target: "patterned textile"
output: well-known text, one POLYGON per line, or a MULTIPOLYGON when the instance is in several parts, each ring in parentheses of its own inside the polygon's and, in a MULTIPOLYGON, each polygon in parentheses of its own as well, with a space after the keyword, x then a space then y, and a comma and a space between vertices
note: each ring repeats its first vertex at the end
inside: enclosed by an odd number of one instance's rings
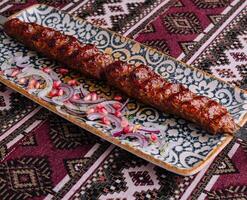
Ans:
POLYGON ((167 11, 162 13, 142 30, 134 36, 135 39, 145 44, 150 45, 198 68, 205 70, 210 73, 212 73, 217 77, 222 79, 228 82, 244 88, 243 85, 247 83, 247 76, 246 72, 247 66, 247 58, 246 49, 247 43, 246 39, 247 25, 247 9, 245 0, 227 0, 223 1, 219 0, 214 1, 180 0, 175 2, 177 3, 167 11))
MULTIPOLYGON (((166 171, 104 141, 51 113, 4 86, 0 84, 0 199, 16 200, 37 199, 105 199, 119 200, 144 199, 192 199, 247 199, 247 170, 245 166, 247 162, 247 142, 234 139, 211 164, 194 176, 184 177, 166 171)), ((96 24, 116 31, 169 54, 196 67, 203 69, 228 82, 243 87, 246 82, 247 56, 247 2, 243 0, 135 0, 131 1, 125 0, 62 0, 58 1, 42 0, 2 0, 0 4, 0 13, 7 16, 36 3, 46 3, 86 19, 96 24)), ((247 137, 246 128, 243 128, 242 133, 247 137)))

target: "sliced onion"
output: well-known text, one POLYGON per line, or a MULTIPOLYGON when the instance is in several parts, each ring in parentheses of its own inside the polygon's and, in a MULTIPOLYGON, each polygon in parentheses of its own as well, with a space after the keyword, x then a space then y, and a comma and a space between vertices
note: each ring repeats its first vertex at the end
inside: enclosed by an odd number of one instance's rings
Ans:
MULTIPOLYGON (((100 100, 92 101, 83 101, 82 105, 86 104, 84 105, 88 104, 89 108, 96 108, 97 106, 101 106, 105 108, 108 113, 114 113, 115 110, 109 105, 108 106, 107 101, 104 100, 106 99, 98 99, 100 100), (96 104, 95 106, 95 102, 97 102, 96 104), (99 101, 101 102, 98 102, 99 101)), ((70 100, 71 102, 75 102, 76 103, 80 101, 76 100, 70 100)))
POLYGON ((25 57, 19 56, 15 57, 13 59, 14 63, 15 61, 16 66, 18 66, 20 68, 24 68, 30 66, 30 64, 26 62, 30 61, 28 60, 30 59, 29 56, 23 56, 25 57))
POLYGON ((144 137, 146 136, 144 136, 139 133, 128 133, 130 134, 126 134, 121 137, 121 139, 125 139, 129 137, 135 138, 138 139, 139 143, 140 143, 141 147, 146 147, 148 144, 148 142, 146 138, 144 137))
POLYGON ((106 109, 108 113, 114 113, 115 111, 113 107, 111 105, 107 104, 102 104, 101 102, 101 105, 103 105, 105 109, 106 109))
POLYGON ((115 129, 114 132, 112 131, 110 132, 113 132, 112 135, 114 137, 120 137, 123 133, 123 128, 117 128, 119 129, 115 129))
POLYGON ((65 101, 68 101, 73 96, 74 92, 73 88, 70 86, 66 84, 64 84, 62 83, 60 87, 64 92, 64 95, 57 97, 53 97, 52 100, 55 104, 59 105, 63 105, 65 101))
POLYGON ((158 147, 160 151, 160 153, 162 156, 166 156, 164 155, 168 152, 169 148, 169 143, 165 141, 161 141, 163 142, 159 141, 159 147, 158 147))
POLYGON ((147 133, 152 133, 156 134, 160 133, 160 131, 156 129, 144 127, 141 128, 137 130, 140 131, 147 133))
POLYGON ((109 114, 107 115, 109 119, 112 123, 114 123, 115 128, 113 129, 119 129, 121 126, 121 120, 117 117, 115 115, 109 114))
POLYGON ((72 114, 78 116, 83 116, 84 117, 85 116, 85 112, 81 111, 77 111, 66 108, 65 109, 68 114, 72 114))
POLYGON ((41 96, 40 98, 50 103, 54 103, 52 99, 46 96, 41 96))
POLYGON ((8 69, 13 68, 13 65, 12 67, 10 63, 5 61, 5 62, 1 64, 1 70, 3 71, 8 69))
POLYGON ((22 72, 30 69, 34 69, 32 67, 28 66, 20 70, 22 71, 22 72))
POLYGON ((88 91, 86 89, 85 90, 81 84, 79 87, 79 90, 83 96, 85 96, 90 92, 88 91))
POLYGON ((31 65, 29 64, 16 64, 17 67, 22 68, 31 67, 31 65))
POLYGON ((113 100, 108 100, 110 101, 106 101, 101 104, 103 105, 107 104, 112 106, 113 104, 117 103, 121 105, 122 106, 124 105, 120 102, 113 100))
POLYGON ((56 106, 56 108, 59 112, 63 114, 67 114, 75 116, 80 118, 85 116, 85 112, 77 111, 68 109, 68 108, 63 107, 63 108, 60 106, 56 106))
POLYGON ((14 73, 12 72, 18 68, 15 68, 11 67, 13 68, 9 68, 5 70, 4 71, 4 75, 7 76, 11 76, 12 73, 14 73))
POLYGON ((17 77, 18 79, 23 78, 29 76, 38 76, 42 77, 45 81, 46 83, 46 87, 44 89, 40 90, 39 94, 38 92, 38 97, 42 98, 43 97, 47 96, 52 89, 53 84, 53 80, 45 73, 43 71, 32 68, 25 68, 21 71, 23 72, 17 75, 17 77))
POLYGON ((129 101, 129 97, 124 103, 121 108, 120 111, 121 111, 125 108, 129 101))
POLYGON ((122 108, 122 103, 118 102, 118 101, 111 100, 109 101, 105 101, 100 104, 105 107, 109 113, 115 113, 115 110, 112 105, 116 103, 120 104, 122 108))
POLYGON ((51 69, 50 76, 54 81, 59 81, 60 79, 58 74, 52 70, 51 69))
POLYGON ((32 78, 36 80, 41 80, 43 78, 37 75, 33 75, 32 78))
POLYGON ((28 57, 30 56, 23 56, 25 57, 21 56, 12 56, 12 54, 8 62, 8 63, 13 64, 20 68, 31 67, 31 66, 28 62, 30 58, 28 57))
POLYGON ((93 101, 86 101, 82 99, 77 99, 79 100, 71 98, 70 101, 74 103, 81 104, 95 104, 100 103, 106 101, 104 99, 100 99, 93 101))
POLYGON ((100 119, 105 116, 103 115, 105 114, 97 113, 90 113, 92 114, 88 114, 87 117, 88 119, 93 121, 99 119, 100 119))
MULTIPOLYGON (((103 105, 107 108, 108 108, 107 111, 111 113, 115 113, 116 110, 115 109, 113 106, 113 104, 117 104, 116 103, 120 105, 121 107, 120 106, 120 110, 123 116, 126 111, 125 107, 126 107, 125 105, 120 102, 113 100, 108 100, 110 101, 106 101, 100 104, 103 105)), ((127 104, 128 102, 126 101, 125 103, 127 104)))
POLYGON ((111 127, 108 125, 104 125, 106 124, 99 123, 95 121, 87 121, 86 123, 92 126, 98 125, 96 126, 103 127, 108 129, 111 127))
POLYGON ((67 103, 64 103, 64 106, 69 110, 74 111, 80 113, 86 113, 86 112, 88 108, 88 106, 79 106, 79 107, 69 102, 65 102, 67 103))
MULTIPOLYGON (((112 132, 110 133, 114 133, 118 131, 122 130, 121 124, 121 120, 115 116, 111 114, 108 114, 107 117, 111 123, 112 124, 114 124, 114 129, 110 131, 112 132)), ((88 119, 93 121, 94 120, 102 119, 102 118, 106 116, 105 114, 101 113, 91 113, 87 115, 87 117, 88 119)))

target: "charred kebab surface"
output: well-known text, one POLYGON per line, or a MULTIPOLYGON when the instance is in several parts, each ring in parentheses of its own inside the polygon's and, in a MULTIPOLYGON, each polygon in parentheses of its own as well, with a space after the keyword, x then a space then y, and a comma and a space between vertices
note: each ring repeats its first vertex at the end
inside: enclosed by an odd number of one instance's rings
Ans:
POLYGON ((62 34, 61 32, 33 23, 27 23, 15 18, 5 22, 4 29, 7 34, 32 49, 52 59, 56 60, 70 68, 78 70, 83 74, 98 79, 105 80, 111 85, 117 88, 129 96, 134 98, 146 104, 156 107, 158 110, 173 114, 194 122, 213 134, 220 133, 228 133, 233 134, 236 129, 236 125, 233 119, 225 107, 210 98, 202 96, 198 96, 182 85, 168 82, 145 65, 141 65, 136 67, 121 61, 114 61, 110 55, 101 52, 93 45, 80 43, 75 37, 62 34))

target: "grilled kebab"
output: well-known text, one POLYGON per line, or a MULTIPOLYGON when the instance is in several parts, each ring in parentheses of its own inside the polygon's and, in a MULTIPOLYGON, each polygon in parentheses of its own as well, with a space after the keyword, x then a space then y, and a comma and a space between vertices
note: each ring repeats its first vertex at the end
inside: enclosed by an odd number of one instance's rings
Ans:
POLYGON ((22 43, 26 46, 52 59, 56 60, 70 68, 78 70, 83 74, 97 79, 104 80, 111 85, 115 87, 129 96, 134 98, 146 104, 153 106, 159 110, 168 113, 173 114, 196 123, 208 131, 213 134, 220 133, 228 133, 233 134, 236 129, 236 124, 226 108, 217 102, 207 97, 197 95, 181 84, 170 83, 162 77, 151 70, 148 66, 142 65, 135 67, 125 62, 113 59, 111 55, 100 52, 95 45, 89 44, 81 44, 75 37, 63 34, 61 32, 33 23, 24 22, 16 18, 5 22, 4 29, 7 34, 22 43))

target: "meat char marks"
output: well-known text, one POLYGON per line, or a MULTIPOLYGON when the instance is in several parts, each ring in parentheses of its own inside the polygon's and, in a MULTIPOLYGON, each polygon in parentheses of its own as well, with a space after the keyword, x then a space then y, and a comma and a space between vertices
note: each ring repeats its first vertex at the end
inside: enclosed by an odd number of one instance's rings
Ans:
POLYGON ((5 23, 4 29, 7 34, 32 49, 52 59, 54 59, 65 65, 69 68, 76 69, 86 76, 89 76, 99 80, 105 80, 111 85, 117 88, 129 96, 134 98, 146 104, 153 106, 159 110, 168 113, 173 114, 191 121, 201 126, 212 134, 221 133, 226 133, 233 134, 236 130, 236 125, 233 119, 225 107, 213 100, 207 97, 197 95, 181 84, 170 83, 162 77, 151 70, 148 66, 142 65, 135 67, 122 61, 114 61, 111 55, 100 52, 95 45, 89 44, 83 44, 74 37, 62 34, 61 32, 33 23, 29 23, 23 22, 18 19, 14 18, 5 23))

